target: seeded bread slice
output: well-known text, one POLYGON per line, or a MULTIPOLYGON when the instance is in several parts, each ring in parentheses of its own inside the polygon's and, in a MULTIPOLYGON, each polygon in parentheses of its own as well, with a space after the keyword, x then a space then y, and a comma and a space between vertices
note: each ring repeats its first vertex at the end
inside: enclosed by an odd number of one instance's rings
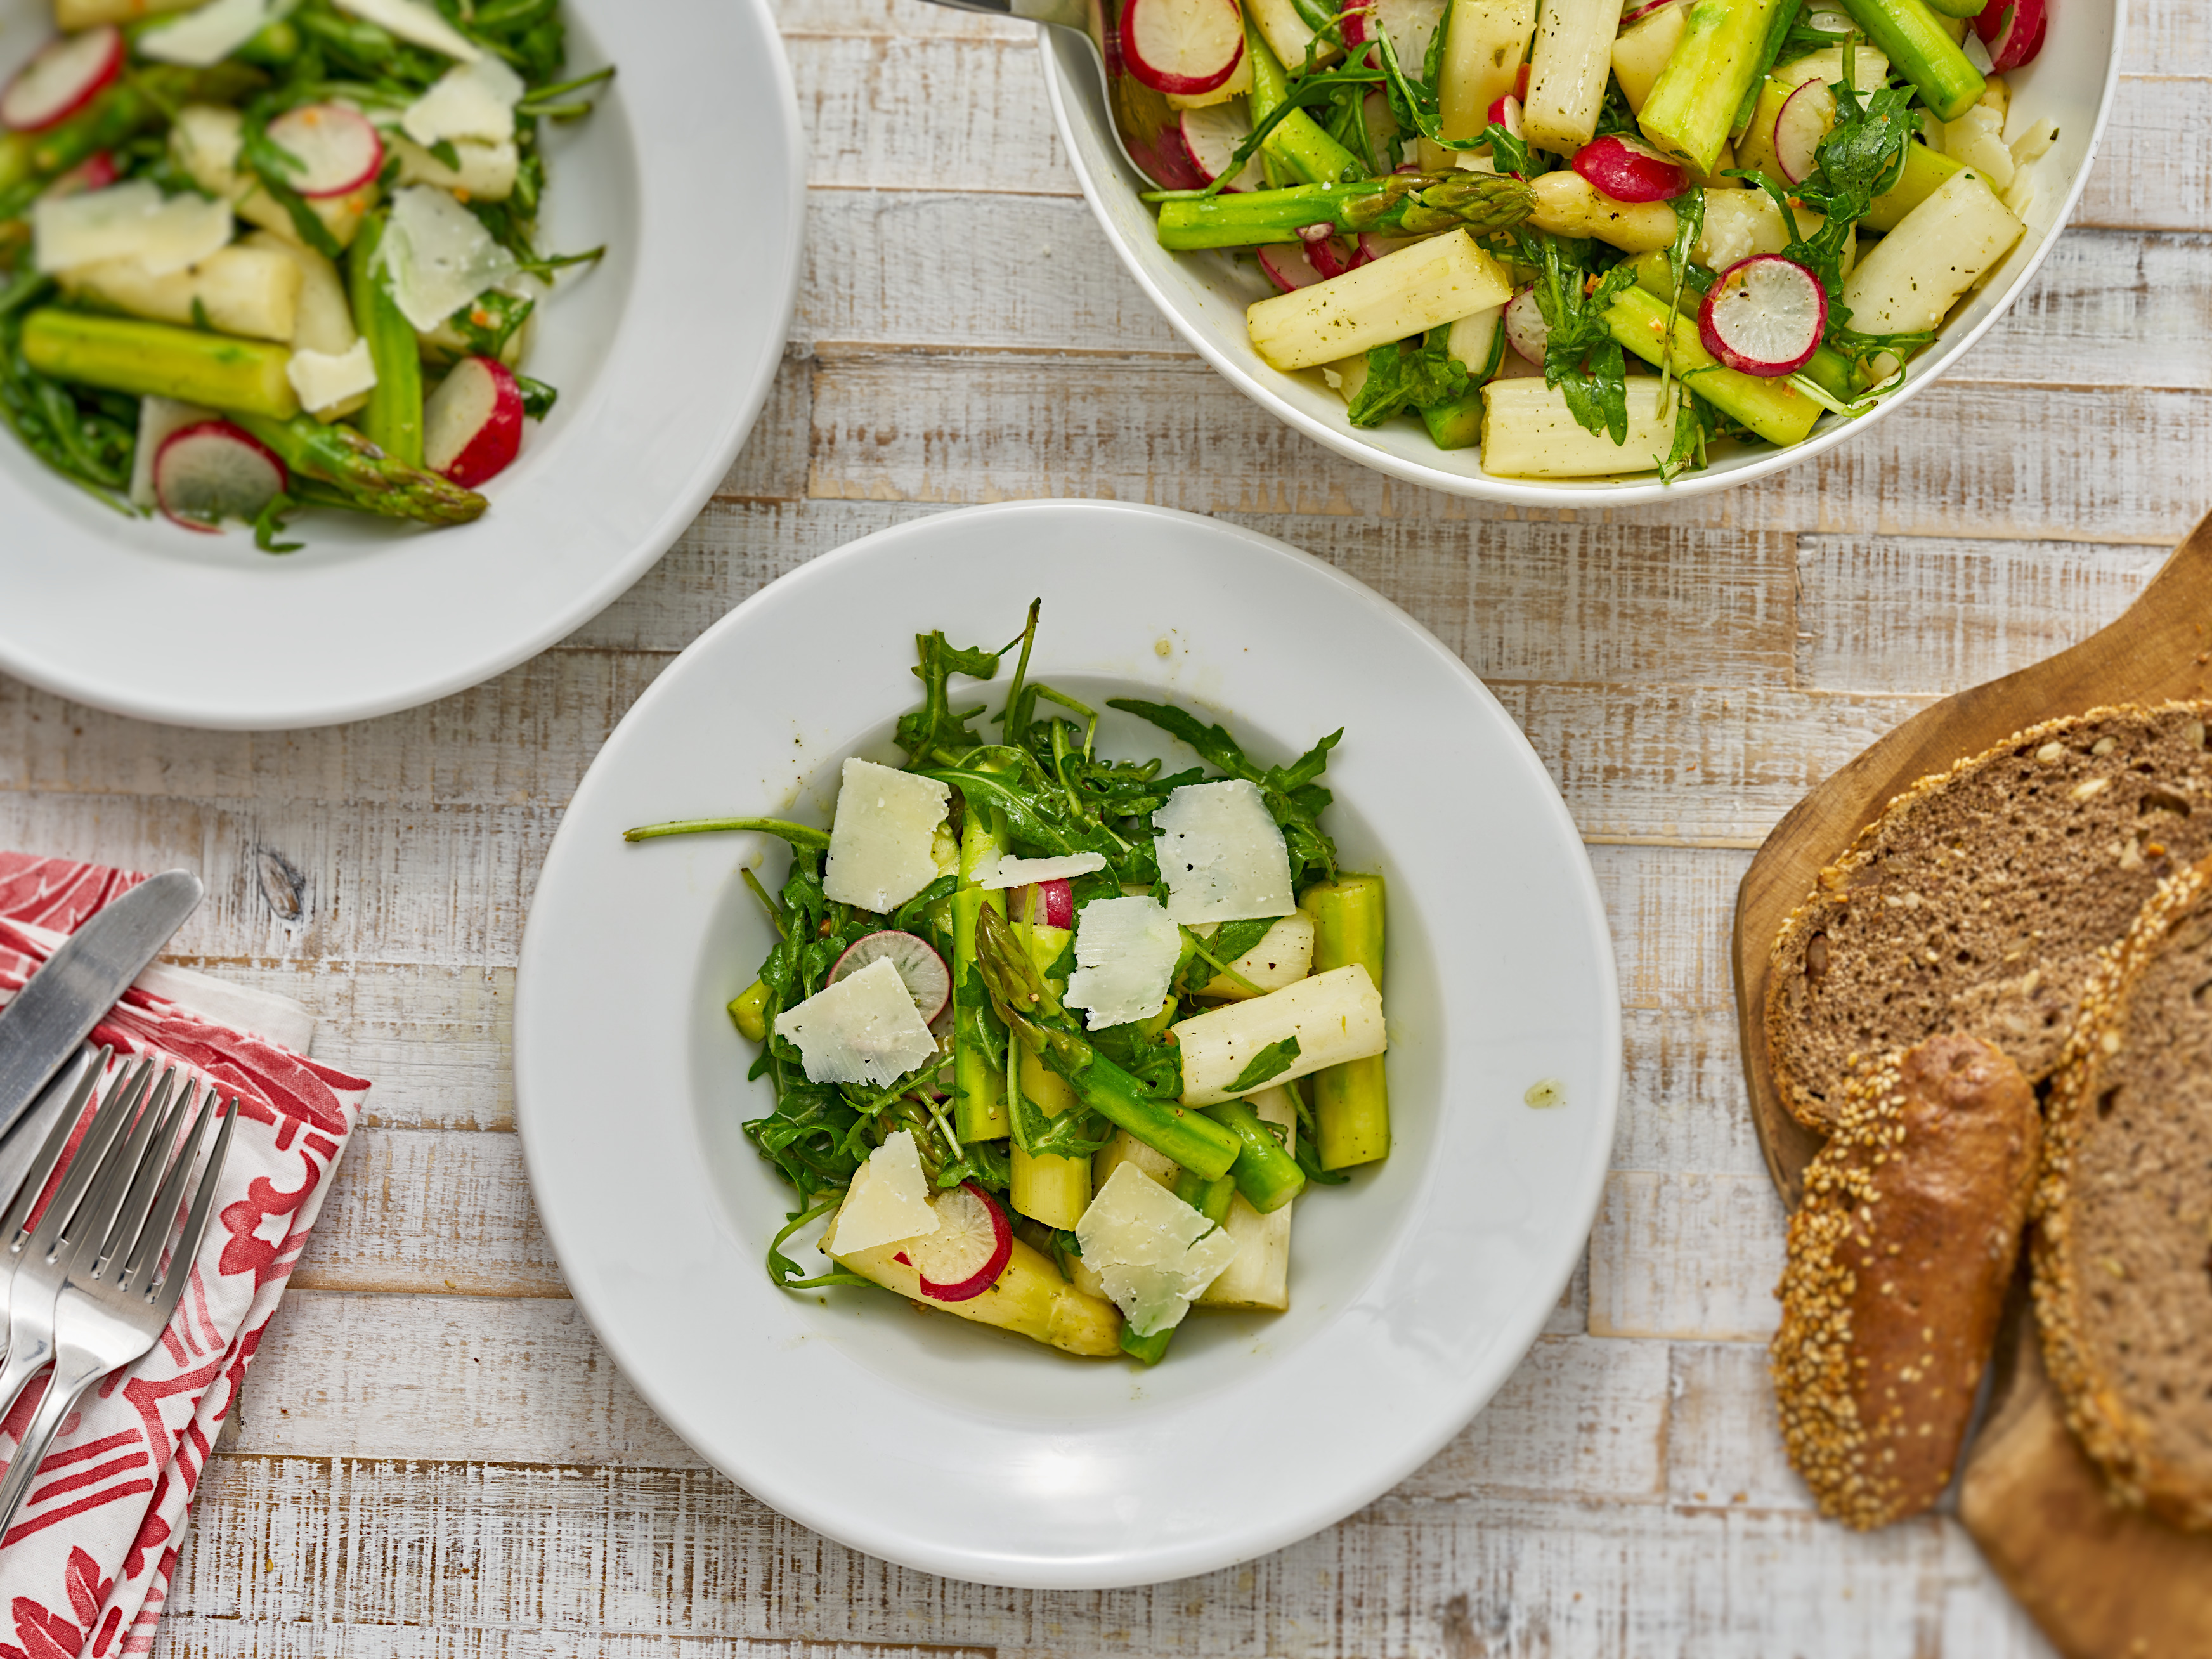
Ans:
POLYGON ((2212 858, 2167 882, 2082 991, 2081 1018, 2053 1082, 2046 1157, 2036 1197, 2033 1290, 2046 1365, 2072 1429, 2119 1498, 2185 1530, 2212 1532, 2212 858))
POLYGON ((2212 850, 2212 752, 2205 745, 2209 702, 2107 708, 2042 724, 1912 786, 1862 833, 1784 925, 1774 945, 1765 1023, 1778 1089, 1791 1114, 1814 1129, 1832 1129, 1846 1078, 1877 1059, 1948 1030, 1971 1030, 1999 1046, 2034 1083, 2050 1075, 2073 1023, 2080 990, 2100 951, 2120 939, 2160 880, 2212 850))

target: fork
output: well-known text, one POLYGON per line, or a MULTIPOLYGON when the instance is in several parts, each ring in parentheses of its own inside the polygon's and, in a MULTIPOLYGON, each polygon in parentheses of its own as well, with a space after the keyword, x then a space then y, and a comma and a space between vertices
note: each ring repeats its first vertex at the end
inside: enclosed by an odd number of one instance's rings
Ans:
MULTIPOLYGON (((86 1391, 103 1376, 140 1358, 154 1346, 174 1311, 206 1230, 236 1120, 238 1097, 230 1097, 204 1168, 194 1182, 193 1170, 216 1109, 216 1091, 208 1086, 183 1150, 172 1163, 167 1155, 182 1121, 192 1113, 199 1086, 187 1079, 173 1106, 167 1100, 176 1073, 170 1070, 120 1146, 112 1134, 100 1158, 91 1194, 61 1227, 51 1233, 43 1220, 17 1272, 19 1285, 27 1272, 34 1285, 56 1283, 46 1343, 53 1358, 53 1375, 0 1486, 0 1540, 5 1535, 56 1436, 86 1391), (189 1187, 191 1199, 181 1236, 163 1258, 189 1187)), ((131 1115, 146 1080, 143 1068, 135 1079, 132 1104, 118 1119, 131 1115)), ((37 1313, 40 1297, 10 1318, 19 1328, 23 1312, 37 1313)), ((6 1370, 18 1371, 18 1353, 11 1350, 6 1370)))

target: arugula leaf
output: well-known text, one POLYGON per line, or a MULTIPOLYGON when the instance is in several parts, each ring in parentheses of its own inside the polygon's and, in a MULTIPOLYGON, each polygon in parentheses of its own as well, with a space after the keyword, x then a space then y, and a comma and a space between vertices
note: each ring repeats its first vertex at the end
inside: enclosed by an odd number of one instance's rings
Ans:
POLYGON ((895 739, 908 755, 910 770, 920 762, 955 760, 982 742, 968 723, 984 712, 982 704, 957 712, 951 708, 949 682, 954 672, 986 682, 996 677, 1000 653, 950 645, 940 629, 915 636, 919 662, 909 671, 924 684, 925 696, 922 707, 902 715, 896 725, 895 739))
POLYGON ((1257 1088, 1286 1071, 1299 1055, 1300 1046, 1297 1036, 1290 1036, 1266 1046, 1257 1052, 1229 1086, 1229 1094, 1240 1095, 1257 1088))
POLYGON ((1366 355, 1367 377, 1348 408, 1348 421, 1356 427, 1371 428, 1402 410, 1428 409, 1464 395, 1470 380, 1466 368, 1449 356, 1446 347, 1448 330, 1431 329, 1421 341, 1389 343, 1372 349, 1366 355))
POLYGON ((558 398, 557 389, 547 383, 524 374, 517 374, 513 376, 521 398, 524 415, 527 417, 542 421, 549 415, 558 398))
POLYGON ((1334 799, 1317 781, 1325 769, 1328 754, 1343 737, 1341 729, 1324 738, 1289 768, 1257 768, 1223 726, 1206 725, 1182 708, 1132 699, 1109 699, 1109 706, 1137 715, 1184 741, 1216 769, 1258 785, 1270 813, 1284 833, 1290 854, 1293 889, 1304 884, 1309 870, 1332 879, 1337 869, 1334 841, 1319 827, 1318 816, 1334 799))
POLYGON ((1616 444, 1625 444, 1627 432, 1626 361, 1622 347, 1613 338, 1606 315, 1616 298, 1636 282, 1632 265, 1620 262, 1593 280, 1586 264, 1591 246, 1543 235, 1534 239, 1533 263, 1544 273, 1534 290, 1548 329, 1545 368, 1546 385, 1560 389, 1571 415, 1587 432, 1608 434, 1616 444))
POLYGON ((1785 225, 1796 226, 1792 208, 1799 204, 1825 216, 1825 223, 1809 237, 1796 237, 1782 252, 1813 271, 1829 297, 1831 325, 1847 321, 1849 312, 1840 302, 1843 257, 1855 228, 1877 197, 1895 185, 1906 163, 1905 148, 1917 123, 1908 107, 1913 94, 1910 88, 1886 85, 1868 94, 1864 106, 1847 81, 1835 85, 1838 122, 1816 149, 1814 172, 1795 188, 1795 201, 1770 179, 1757 178, 1782 210, 1785 225))

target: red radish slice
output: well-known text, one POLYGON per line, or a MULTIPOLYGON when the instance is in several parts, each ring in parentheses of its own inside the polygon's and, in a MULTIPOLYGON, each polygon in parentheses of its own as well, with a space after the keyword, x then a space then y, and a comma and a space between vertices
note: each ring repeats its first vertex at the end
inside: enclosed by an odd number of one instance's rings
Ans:
POLYGON ((333 104, 309 104, 283 112, 267 124, 268 138, 303 164, 304 171, 289 175, 290 184, 303 198, 318 198, 342 195, 366 185, 377 176, 384 158, 383 143, 374 127, 359 112, 333 104))
POLYGON ((1487 123, 1503 127, 1516 139, 1524 139, 1523 107, 1520 98, 1508 94, 1493 101, 1487 113, 1487 123))
POLYGON ((1375 37, 1373 0, 1356 0, 1355 3, 1346 6, 1343 11, 1342 38, 1347 51, 1352 47, 1371 43, 1375 37))
MULTIPOLYGON (((1180 125, 1182 141, 1191 160, 1209 184, 1231 167, 1237 149, 1250 137, 1251 127, 1238 103, 1232 102, 1182 112, 1180 125)), ((1255 150, 1228 185, 1225 191, 1249 191, 1265 187, 1259 154, 1255 150)))
POLYGON ((2037 56, 2044 44, 2048 19, 2047 0, 1992 0, 1975 20, 1976 33, 1988 48, 1993 69, 2001 74, 2023 66, 2037 56))
POLYGON ((1623 29, 1674 3, 1676 0, 1644 0, 1644 3, 1632 4, 1621 17, 1620 26, 1623 29))
POLYGON ((1818 146, 1834 125, 1837 103, 1831 88, 1816 79, 1802 83, 1785 100, 1775 120, 1773 147, 1778 164, 1789 183, 1801 183, 1816 169, 1818 146))
POLYGON ((1678 163, 1638 142, 1616 135, 1595 139, 1578 151, 1571 162, 1575 171, 1607 197, 1617 201, 1635 204, 1667 200, 1682 194, 1690 185, 1688 175, 1678 163))
POLYGON ((1504 322, 1508 343, 1525 362, 1540 368, 1544 363, 1549 329, 1532 287, 1521 289, 1506 306, 1504 322))
POLYGON ((0 92, 0 125, 18 131, 35 131, 53 125, 85 106, 120 73, 125 59, 125 40, 119 30, 109 24, 56 39, 32 57, 0 92))
POLYGON ((1062 928, 1074 927, 1074 910, 1071 884, 1066 878, 1022 887, 1013 915, 1037 925, 1062 928))
POLYGON ((1311 264, 1306 247, 1299 244, 1274 244, 1257 249, 1258 263, 1273 284, 1281 292, 1287 293, 1325 280, 1321 272, 1311 264))
POLYGON ((1325 278, 1332 278, 1342 275, 1363 263, 1356 243, 1348 238, 1326 234, 1304 243, 1304 252, 1313 268, 1325 278))
POLYGON ((520 447, 524 415, 522 397, 511 372, 494 360, 473 356, 461 359, 425 404, 423 421, 425 461, 429 469, 470 489, 497 474, 515 459, 520 447))
POLYGON ((1411 246, 1420 238, 1382 236, 1369 233, 1362 233, 1358 238, 1359 264, 1367 264, 1411 246))
POLYGON ((1517 71, 1513 89, 1514 97, 1525 105, 1530 78, 1530 64, 1524 60, 1517 71))
POLYGON ((1142 83, 1164 94, 1191 97, 1214 90, 1228 81, 1243 58, 1244 46, 1242 15, 1233 0, 1127 0, 1120 32, 1122 57, 1130 74, 1142 83))
POLYGON ((84 192, 104 189, 116 181, 118 174, 112 158, 107 151, 94 152, 76 166, 56 176, 39 194, 41 200, 54 200, 84 192))
POLYGON ((1820 343, 1827 313, 1827 299, 1818 279, 1805 267, 1777 255, 1757 255, 1733 265, 1715 282, 1705 299, 1699 316, 1700 337, 1709 351, 1728 367, 1758 377, 1788 375, 1805 365, 1820 343))
POLYGON ((939 952, 921 937, 901 930, 885 929, 865 935, 842 953, 832 966, 826 981, 833 984, 880 957, 889 957, 925 1023, 933 1020, 949 1005, 951 986, 950 971, 939 952))
POLYGON ((212 532, 227 519, 251 522, 288 483, 288 472, 277 457, 248 434, 228 422, 216 420, 194 423, 174 431, 161 445, 154 461, 154 483, 157 501, 165 516, 185 528, 212 532))
POLYGON ((925 1296, 945 1303, 972 1299, 989 1289, 1004 1270, 1011 1256, 1012 1231, 1005 1212, 981 1188, 971 1182, 929 1200, 939 1224, 935 1231, 916 1237, 907 1247, 925 1296))

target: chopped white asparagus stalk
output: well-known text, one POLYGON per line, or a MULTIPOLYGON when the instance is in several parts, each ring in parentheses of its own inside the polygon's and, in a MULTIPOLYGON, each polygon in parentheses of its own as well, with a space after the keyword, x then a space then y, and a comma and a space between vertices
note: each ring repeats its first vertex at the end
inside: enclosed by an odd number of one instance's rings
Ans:
POLYGON ((1619 28, 1621 9, 1617 0, 1545 0, 1537 20, 1528 94, 1523 104, 1524 131, 1530 145, 1570 155, 1593 137, 1611 65, 1611 49, 1619 28))
POLYGON ((1530 477, 1580 477, 1647 471, 1672 450, 1676 411, 1673 396, 1662 398, 1660 377, 1634 376, 1626 380, 1627 440, 1617 446, 1608 432, 1589 433, 1580 425, 1566 404, 1565 392, 1533 377, 1494 380, 1483 386, 1485 403, 1481 457, 1485 471, 1494 476, 1530 477))
POLYGON ((1252 304, 1247 314, 1255 348, 1268 364, 1284 371, 1310 368, 1360 353, 1509 301, 1511 286, 1496 261, 1463 229, 1414 243, 1335 278, 1252 304))
POLYGON ((1182 1058, 1185 1107, 1212 1105, 1336 1064, 1384 1053, 1388 1043, 1381 996, 1364 966, 1353 963, 1297 981, 1289 987, 1178 1021, 1171 1029, 1182 1058), (1262 1050, 1295 1037, 1299 1051, 1286 1067, 1239 1091, 1233 1087, 1262 1050))
POLYGON ((2023 233, 2023 225, 1975 173, 1956 173, 1877 243, 1844 283, 1842 298, 1856 330, 1872 334, 1915 332, 1936 329, 1959 298, 2005 256, 2023 233))
MULTIPOLYGON (((1289 1307, 1288 1280, 1291 1220, 1295 1202, 1285 1203, 1265 1215, 1256 1212, 1241 1193, 1233 1196, 1223 1227, 1237 1246, 1237 1256, 1199 1298, 1196 1307, 1282 1310, 1289 1307)), ((1296 1151, 1295 1108, 1286 1090, 1274 1086, 1250 1097, 1249 1103, 1261 1121, 1283 1127, 1285 1151, 1296 1151)))
POLYGON ((1611 47, 1611 65, 1632 114, 1640 112, 1660 74, 1686 31, 1688 6, 1679 3, 1667 5, 1621 29, 1611 47))
POLYGON ((1535 23, 1536 0, 1451 0, 1446 44, 1438 85, 1440 131, 1447 142, 1472 142, 1486 130, 1491 106, 1514 88, 1535 23))
POLYGON ((256 230, 242 240, 241 247, 281 255, 293 264, 300 276, 295 325, 289 340, 295 349, 338 356, 350 350, 359 337, 345 294, 343 283, 334 264, 322 253, 265 231, 256 230))
POLYGON ((1212 1000, 1242 1000, 1282 988, 1306 977, 1311 966, 1316 931, 1313 917, 1305 911, 1295 911, 1276 921, 1256 944, 1226 965, 1229 974, 1215 974, 1200 987, 1197 994, 1212 1000))
POLYGON ((103 260, 64 270, 58 279, 64 293, 141 318, 187 325, 201 322, 222 333, 289 343, 295 331, 302 278, 290 259, 264 249, 237 245, 220 248, 189 268, 156 274, 136 258, 103 260))
MULTIPOLYGON (((1273 55, 1285 68, 1296 70, 1303 65, 1307 48, 1316 39, 1316 31, 1306 22, 1292 0, 1243 0, 1248 12, 1273 55)), ((1341 54, 1332 43, 1316 53, 1316 65, 1327 64, 1341 54)))

